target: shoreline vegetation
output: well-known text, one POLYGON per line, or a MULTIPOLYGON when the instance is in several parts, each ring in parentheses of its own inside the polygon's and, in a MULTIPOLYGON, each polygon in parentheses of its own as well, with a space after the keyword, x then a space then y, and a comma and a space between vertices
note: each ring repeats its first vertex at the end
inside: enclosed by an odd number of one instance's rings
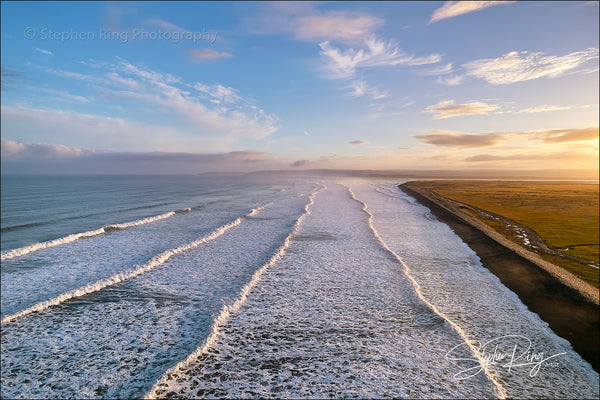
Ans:
MULTIPOLYGON (((518 243, 512 236, 511 240, 486 223, 495 221, 502 216, 443 196, 438 193, 447 181, 413 181, 397 186, 405 193, 414 198, 429 209, 440 221, 446 223, 480 258, 483 266, 499 278, 504 285, 517 294, 524 304, 546 322, 555 333, 569 341, 575 350, 598 372, 600 368, 600 331, 599 300, 597 282, 598 269, 590 265, 586 266, 596 277, 596 285, 579 278, 572 273, 548 261, 541 256, 542 251, 538 249, 543 241, 528 227, 507 219, 516 227, 517 239, 528 239, 523 243, 518 243)), ((460 187, 461 181, 454 181, 450 184, 455 188, 460 187)), ((480 182, 469 181, 470 185, 480 185, 480 182)), ((559 261, 564 258, 555 256, 559 261)))

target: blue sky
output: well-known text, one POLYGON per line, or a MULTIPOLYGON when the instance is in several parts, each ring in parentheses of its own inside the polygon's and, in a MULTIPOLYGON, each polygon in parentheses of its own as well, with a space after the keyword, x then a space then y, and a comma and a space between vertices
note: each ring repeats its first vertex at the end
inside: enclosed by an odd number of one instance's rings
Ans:
POLYGON ((206 170, 248 170, 278 168, 471 169, 598 168, 598 2, 334 2, 318 3, 134 2, 130 3, 90 2, 2 2, 2 170, 31 172, 50 166, 100 168, 118 158, 129 173, 147 171, 147 165, 133 160, 150 160, 163 172, 202 172, 206 170), (176 161, 179 153, 189 153, 176 161))

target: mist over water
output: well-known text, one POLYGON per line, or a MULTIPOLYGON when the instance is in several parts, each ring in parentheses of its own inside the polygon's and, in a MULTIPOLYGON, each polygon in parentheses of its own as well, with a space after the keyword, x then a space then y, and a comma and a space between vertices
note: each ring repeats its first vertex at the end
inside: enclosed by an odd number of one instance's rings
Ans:
POLYGON ((191 397, 552 397, 598 397, 598 374, 479 263, 478 258, 449 228, 396 188, 397 181, 284 178, 191 176, 187 177, 2 177, 2 263, 1 268, 2 366, 1 395, 8 398, 125 398, 174 394, 191 397), (480 367, 487 353, 472 351, 489 342, 504 350, 553 357, 533 371, 536 364, 505 366, 506 360, 480 367), (103 232, 64 240, 70 236, 99 230, 103 232))

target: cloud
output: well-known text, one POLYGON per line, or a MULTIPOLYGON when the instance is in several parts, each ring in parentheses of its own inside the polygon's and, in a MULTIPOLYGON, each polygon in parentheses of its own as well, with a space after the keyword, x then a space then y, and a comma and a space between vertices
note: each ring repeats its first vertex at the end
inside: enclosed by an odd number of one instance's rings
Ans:
POLYGON ((405 54, 396 47, 390 42, 387 43, 374 37, 365 40, 366 48, 356 50, 353 48, 342 50, 331 45, 328 40, 319 44, 321 51, 320 53, 325 62, 324 69, 331 78, 346 78, 354 76, 358 68, 367 68, 402 65, 409 66, 421 65, 437 63, 441 60, 441 56, 436 54, 420 57, 405 54))
POLYGON ((507 53, 500 57, 493 59, 482 59, 463 64, 463 67, 468 70, 467 75, 486 80, 489 84, 498 85, 507 84, 536 79, 544 77, 555 78, 570 73, 583 72, 575 70, 580 66, 589 61, 598 59, 598 48, 590 48, 585 50, 571 53, 561 56, 544 56, 544 53, 530 53, 526 51, 519 52, 515 51, 507 53))
POLYGON ((438 83, 450 86, 456 86, 461 84, 464 77, 464 75, 454 75, 456 76, 448 77, 441 77, 441 76, 435 81, 438 83))
POLYGON ((33 49, 37 51, 40 53, 47 55, 52 55, 54 54, 50 51, 38 48, 33 49))
POLYGON ((489 147, 500 143, 507 139, 503 137, 503 135, 498 133, 474 134, 441 130, 435 130, 433 134, 419 135, 415 136, 420 142, 437 146, 440 146, 456 148, 470 148, 489 147))
POLYGON ((533 138, 538 138, 547 143, 558 143, 573 142, 589 140, 598 139, 599 135, 599 127, 587 127, 589 128, 573 129, 559 129, 540 131, 527 132, 524 134, 531 134, 533 138))
POLYGON ((151 152, 147 153, 119 152, 102 152, 52 144, 36 143, 30 144, 6 140, 2 140, 1 144, 2 164, 2 170, 7 173, 78 174, 195 174, 203 172, 249 172, 253 170, 285 168, 286 164, 269 153, 253 150, 245 150, 222 153, 212 153, 151 152))
POLYGON ((316 3, 304 2, 288 2, 284 3, 268 2, 258 15, 254 14, 247 17, 246 22, 252 32, 262 34, 284 33, 292 36, 296 39, 307 42, 319 42, 325 40, 338 41, 350 44, 363 42, 365 38, 372 36, 375 31, 385 23, 382 19, 358 12, 338 11, 322 11, 315 8, 316 3))
POLYGON ((163 20, 154 18, 155 19, 148 19, 147 22, 152 25, 156 26, 167 31, 184 32, 188 32, 188 31, 178 26, 163 20))
POLYGON ((482 162, 505 161, 521 161, 544 160, 584 160, 597 159, 597 157, 590 154, 578 151, 562 151, 560 152, 552 152, 532 153, 534 152, 501 155, 499 154, 481 154, 465 158, 464 160, 468 162, 482 162))
POLYGON ((369 87, 365 81, 361 80, 356 80, 351 83, 349 88, 353 91, 348 94, 352 97, 356 97, 367 96, 374 100, 378 100, 389 96, 389 93, 385 91, 381 91, 380 89, 373 87, 369 87))
POLYGON ((383 21, 378 18, 366 15, 353 15, 347 12, 331 12, 324 15, 317 15, 298 18, 292 28, 294 32, 294 36, 300 40, 312 42, 323 40, 336 40, 348 43, 361 41, 370 36, 375 29, 383 25, 383 21))
POLYGON ((230 103, 234 103, 242 101, 242 99, 237 93, 238 91, 230 87, 225 87, 219 84, 213 85, 207 85, 200 83, 196 83, 193 87, 199 91, 207 94, 213 98, 212 102, 222 103, 220 102, 230 103))
POLYGON ((62 145, 58 145, 39 143, 26 144, 21 142, 6 140, 1 140, 1 152, 2 158, 11 159, 16 159, 29 157, 36 158, 51 158, 74 157, 78 157, 90 154, 95 154, 95 151, 71 147, 62 145))
POLYGON ((442 101, 437 104, 426 107, 424 112, 435 113, 434 119, 442 119, 465 115, 472 115, 487 114, 492 111, 498 110, 501 106, 494 104, 489 104, 482 102, 473 102, 462 104, 457 104, 452 100, 448 100, 446 101, 442 101))
POLYGON ((575 108, 574 106, 557 106, 544 105, 540 106, 524 109, 517 111, 517 113, 534 113, 545 112, 554 111, 569 110, 575 108))
POLYGON ((196 148, 201 145, 210 146, 210 151, 222 151, 231 147, 234 143, 244 139, 262 140, 278 129, 278 118, 268 113, 240 95, 236 89, 219 84, 189 83, 174 75, 155 71, 143 65, 133 64, 119 57, 115 63, 96 63, 95 76, 76 72, 47 69, 41 69, 67 79, 79 80, 93 85, 95 94, 102 96, 116 105, 126 101, 130 108, 139 108, 145 112, 152 113, 153 117, 161 115, 170 122, 181 149, 196 148), (190 143, 182 146, 184 136, 188 137, 190 143), (198 90, 194 93, 191 88, 198 90))
POLYGON ((526 131, 514 133, 507 133, 491 132, 483 134, 475 134, 442 130, 431 130, 431 134, 419 135, 414 136, 421 142, 438 146, 458 148, 468 148, 491 147, 508 141, 515 140, 534 142, 541 141, 544 143, 563 143, 574 142, 598 139, 599 135, 599 127, 594 127, 571 129, 560 129, 546 130, 526 131))
POLYGON ((496 5, 514 3, 511 1, 446 1, 442 7, 435 10, 429 22, 430 24, 441 20, 476 11, 496 5))
POLYGON ((425 75, 442 75, 452 73, 453 71, 452 63, 448 63, 445 65, 443 65, 432 68, 426 69, 419 71, 420 74, 425 75))
POLYGON ((223 58, 228 58, 233 56, 228 53, 224 52, 220 52, 210 49, 187 49, 186 52, 191 55, 194 60, 198 61, 215 60, 223 58))
POLYGON ((356 145, 369 144, 369 142, 365 140, 356 140, 348 142, 349 144, 356 145))

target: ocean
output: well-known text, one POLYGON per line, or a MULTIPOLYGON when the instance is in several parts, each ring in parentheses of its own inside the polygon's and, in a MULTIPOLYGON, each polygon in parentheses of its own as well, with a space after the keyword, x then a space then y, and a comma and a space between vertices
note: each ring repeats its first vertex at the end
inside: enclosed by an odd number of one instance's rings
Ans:
POLYGON ((598 398, 599 376, 591 367, 479 262, 479 258, 453 231, 396 186, 403 180, 279 177, 252 174, 241 176, 2 176, 1 207, 1 398, 150 398, 166 396, 247 398, 258 397, 293 398, 366 397, 489 398, 598 398))

